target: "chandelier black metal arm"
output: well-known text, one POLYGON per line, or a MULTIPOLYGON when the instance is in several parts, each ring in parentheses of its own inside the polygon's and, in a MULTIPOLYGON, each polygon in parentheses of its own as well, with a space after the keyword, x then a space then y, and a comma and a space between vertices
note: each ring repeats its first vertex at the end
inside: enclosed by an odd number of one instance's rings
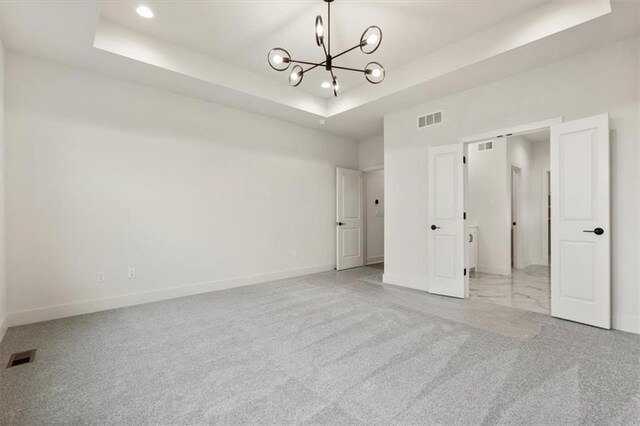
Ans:
POLYGON ((330 73, 332 79, 331 86, 336 97, 338 93, 339 86, 334 70, 340 70, 363 73, 368 82, 375 84, 381 83, 385 77, 385 69, 377 62, 370 62, 362 69, 334 65, 334 60, 358 48, 365 54, 372 54, 379 48, 382 38, 382 32, 378 26, 370 26, 363 32, 359 43, 354 46, 339 53, 334 56, 331 55, 331 3, 335 0, 324 0, 327 4, 327 16, 328 20, 325 45, 325 31, 322 16, 318 15, 315 21, 315 36, 317 45, 323 49, 325 60, 321 62, 312 62, 292 59, 290 54, 283 48, 273 48, 268 55, 268 63, 275 71, 285 71, 294 63, 289 78, 290 84, 295 87, 301 83, 305 73, 322 66, 330 73), (308 69, 303 69, 301 65, 308 65, 308 69))
POLYGON ((358 69, 346 67, 336 66, 334 64, 333 68, 336 69, 352 71, 356 72, 360 72, 364 73, 367 71, 363 69, 358 69))
POLYGON ((309 61, 293 60, 293 58, 290 62, 295 64, 312 65, 315 67, 321 66, 326 64, 326 61, 324 61, 320 63, 308 62, 309 61))
POLYGON ((333 59, 335 59, 341 56, 358 48, 362 46, 362 43, 360 43, 350 48, 345 50, 342 52, 333 56, 333 59))

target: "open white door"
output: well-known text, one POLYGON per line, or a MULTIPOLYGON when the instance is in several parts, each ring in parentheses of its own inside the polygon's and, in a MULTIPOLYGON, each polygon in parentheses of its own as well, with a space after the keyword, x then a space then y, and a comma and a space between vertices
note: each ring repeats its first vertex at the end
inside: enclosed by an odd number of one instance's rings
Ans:
POLYGON ((465 174, 464 159, 464 144, 452 144, 430 148, 428 154, 429 192, 428 196, 429 208, 429 215, 428 292, 437 294, 462 298, 468 297, 468 279, 465 263, 465 254, 464 197, 465 174))
POLYGON ((336 269, 339 270, 362 266, 364 265, 363 241, 363 172, 349 169, 337 168, 337 215, 336 219, 337 239, 337 254, 336 269))
POLYGON ((552 200, 551 243, 551 315, 557 317, 608 329, 610 325, 610 228, 609 136, 608 114, 551 125, 551 194, 552 200))

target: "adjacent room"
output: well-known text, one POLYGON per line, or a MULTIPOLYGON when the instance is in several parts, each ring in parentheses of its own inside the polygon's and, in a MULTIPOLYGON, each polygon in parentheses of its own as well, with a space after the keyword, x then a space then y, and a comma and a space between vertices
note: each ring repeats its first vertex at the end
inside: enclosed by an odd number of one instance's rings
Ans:
POLYGON ((640 0, 458 0, 316 0, 294 1, 27 0, 0 2, 0 425, 66 424, 465 425, 638 425, 640 419, 640 0))
POLYGON ((467 195, 467 209, 468 258, 467 263, 470 273, 470 298, 550 315, 550 255, 551 212, 550 177, 550 132, 546 129, 518 135, 499 135, 494 139, 468 144, 467 195))

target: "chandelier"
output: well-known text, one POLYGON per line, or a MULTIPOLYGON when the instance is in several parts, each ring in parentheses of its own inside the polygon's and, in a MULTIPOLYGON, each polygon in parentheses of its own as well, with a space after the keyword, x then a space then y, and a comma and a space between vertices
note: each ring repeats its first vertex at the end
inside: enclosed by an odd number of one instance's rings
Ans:
POLYGON ((317 45, 323 49, 325 60, 318 63, 292 59, 290 54, 284 48, 274 48, 268 54, 268 63, 275 71, 286 71, 293 64, 289 77, 290 86, 297 87, 302 81, 305 73, 322 66, 331 76, 330 86, 333 90, 334 96, 338 96, 339 86, 334 70, 342 70, 363 73, 366 80, 373 84, 380 84, 385 79, 385 69, 377 62, 369 62, 364 69, 360 69, 338 66, 334 64, 334 60, 341 56, 358 48, 365 54, 372 54, 379 48, 382 38, 382 30, 376 26, 370 26, 363 32, 358 44, 335 55, 331 56, 331 4, 332 0, 324 0, 327 4, 327 16, 326 45, 325 41, 325 30, 322 16, 318 15, 315 20, 315 38, 317 45), (302 65, 308 66, 305 70, 302 65))

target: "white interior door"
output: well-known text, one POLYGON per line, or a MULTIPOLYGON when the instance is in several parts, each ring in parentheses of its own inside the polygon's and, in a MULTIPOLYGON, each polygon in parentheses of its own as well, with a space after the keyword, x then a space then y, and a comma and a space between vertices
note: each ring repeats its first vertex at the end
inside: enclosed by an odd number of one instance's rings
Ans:
POLYGON ((336 266, 337 270, 363 266, 364 260, 363 198, 363 172, 349 169, 337 168, 337 215, 336 219, 337 239, 337 257, 336 266))
POLYGON ((552 178, 551 193, 552 200, 551 241, 551 314, 557 317, 604 328, 610 328, 610 225, 609 138, 608 113, 594 117, 551 125, 551 174, 552 178))
POLYGON ((430 148, 428 154, 429 200, 429 215, 428 292, 437 294, 462 298, 468 297, 468 276, 466 272, 465 259, 466 249, 464 219, 464 189, 465 181, 464 148, 463 144, 453 144, 430 148))

